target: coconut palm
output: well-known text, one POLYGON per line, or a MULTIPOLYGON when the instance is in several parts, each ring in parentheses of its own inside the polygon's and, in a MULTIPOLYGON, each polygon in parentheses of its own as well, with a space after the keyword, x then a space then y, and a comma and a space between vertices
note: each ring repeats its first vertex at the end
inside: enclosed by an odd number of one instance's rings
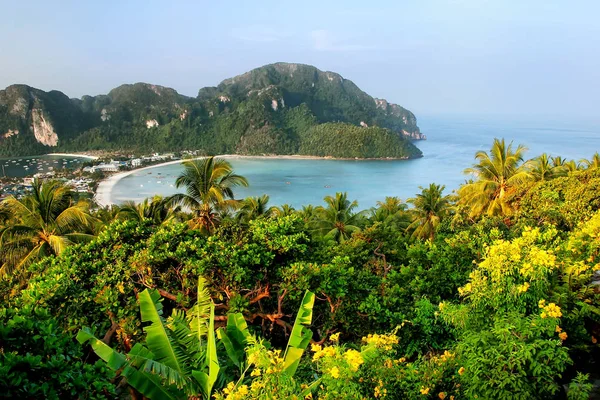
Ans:
POLYGON ((176 188, 182 187, 186 188, 186 193, 179 193, 169 197, 168 202, 172 205, 180 205, 191 210, 193 217, 191 221, 192 227, 202 229, 209 232, 215 228, 219 221, 219 211, 223 209, 233 209, 239 207, 239 201, 234 199, 233 188, 237 186, 249 186, 246 178, 234 173, 231 164, 225 160, 210 157, 201 159, 183 162, 184 172, 176 179, 176 188))
POLYGON ((406 200, 415 207, 411 211, 414 217, 413 222, 408 226, 407 230, 414 231, 410 237, 433 240, 437 229, 442 219, 448 215, 452 208, 450 200, 450 196, 443 196, 443 191, 446 187, 431 183, 428 188, 419 188, 423 191, 414 197, 406 200))
POLYGON ((410 223, 410 217, 406 211, 408 206, 398 197, 386 197, 384 201, 377 201, 377 206, 370 209, 370 219, 373 223, 378 222, 386 224, 394 225, 396 228, 403 229, 407 228, 410 223))
POLYGON ((544 153, 536 158, 529 161, 530 173, 532 179, 537 182, 543 182, 566 174, 566 170, 564 166, 564 161, 558 157, 551 160, 546 153, 544 153), (554 165, 556 161, 560 165, 554 165))
POLYGON ((592 157, 590 160, 584 159, 580 160, 580 162, 581 166, 585 169, 596 169, 600 168, 600 155, 597 151, 592 157))
POLYGON ((287 216, 294 214, 296 212, 295 208, 288 204, 282 204, 284 205, 273 207, 273 215, 276 216, 280 217, 287 216))
POLYGON ((179 207, 173 208, 165 198, 157 195, 151 198, 147 198, 137 204, 135 202, 131 201, 126 202, 120 209, 118 213, 121 218, 136 220, 140 222, 145 219, 151 219, 155 224, 160 225, 174 219, 179 207))
POLYGON ((334 197, 330 196, 326 196, 324 200, 328 207, 318 207, 316 211, 317 215, 314 222, 315 230, 319 232, 327 239, 332 239, 340 243, 345 241, 351 237, 352 233, 357 232, 361 230, 359 226, 361 215, 353 212, 353 211, 359 204, 355 201, 350 202, 347 198, 347 193, 338 193, 334 197))
POLYGON ((243 200, 241 204, 240 208, 236 217, 239 221, 246 223, 257 218, 262 217, 268 217, 274 215, 276 207, 268 207, 269 197, 268 195, 263 195, 259 197, 249 197, 243 200))
POLYGON ((0 230, 0 253, 1 261, 0 274, 5 275, 20 272, 29 264, 45 256, 61 254, 64 250, 73 244, 90 240, 94 237, 91 233, 96 219, 89 214, 89 204, 84 201, 75 201, 71 189, 56 181, 41 182, 35 178, 31 193, 20 199, 10 197, 4 201, 4 205, 14 218, 15 224, 9 225, 0 230))
POLYGON ((564 167, 568 173, 572 173, 573 172, 582 170, 582 165, 573 160, 571 160, 569 161, 564 163, 564 167))
POLYGON ((494 139, 490 152, 480 151, 476 153, 475 158, 478 162, 471 168, 466 169, 464 173, 474 175, 475 180, 466 183, 459 190, 459 202, 470 207, 469 217, 476 217, 482 214, 493 215, 509 215, 512 211, 508 199, 517 185, 530 178, 530 174, 523 163, 523 156, 526 148, 520 144, 515 150, 511 142, 507 146, 504 139, 494 139))

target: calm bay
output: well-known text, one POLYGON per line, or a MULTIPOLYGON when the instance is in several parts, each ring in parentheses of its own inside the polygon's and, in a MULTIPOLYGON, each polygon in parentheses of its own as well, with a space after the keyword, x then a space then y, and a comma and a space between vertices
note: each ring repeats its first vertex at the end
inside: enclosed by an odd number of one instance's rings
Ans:
MULTIPOLYGON (((247 177, 251 187, 235 189, 237 199, 249 196, 270 195, 270 205, 289 204, 297 208, 307 204, 321 205, 323 197, 338 192, 348 192, 349 198, 358 200, 360 208, 369 208, 387 196, 397 196, 404 200, 415 195, 420 187, 433 182, 445 185, 447 192, 457 189, 468 177, 461 172, 473 163, 475 153, 480 150, 488 150, 494 138, 499 137, 529 147, 526 158, 532 158, 544 152, 554 156, 559 155, 568 159, 590 158, 594 152, 600 150, 600 123, 573 121, 551 121, 505 120, 490 118, 457 118, 422 117, 419 121, 422 131, 428 136, 428 140, 415 142, 425 155, 421 158, 412 160, 356 160, 249 158, 229 158, 236 172, 247 177)), ((169 195, 177 191, 174 185, 176 177, 183 170, 181 164, 156 167, 135 172, 123 178, 113 187, 110 200, 118 204, 128 200, 138 201, 156 194, 169 195)))

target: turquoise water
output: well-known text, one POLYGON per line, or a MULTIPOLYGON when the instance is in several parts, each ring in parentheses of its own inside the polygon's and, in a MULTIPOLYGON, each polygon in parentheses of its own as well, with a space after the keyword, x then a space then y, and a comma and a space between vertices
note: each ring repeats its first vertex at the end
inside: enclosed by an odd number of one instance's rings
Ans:
POLYGON ((44 156, 26 157, 20 157, 4 159, 0 159, 0 177, 21 177, 30 176, 42 172, 44 173, 52 171, 56 171, 65 168, 70 169, 74 169, 78 167, 83 163, 91 159, 84 157, 49 155, 42 155, 44 156))
MULTIPOLYGON (((489 149, 494 137, 503 137, 507 140, 525 144, 530 149, 526 155, 528 159, 545 152, 571 159, 590 158, 594 152, 600 151, 600 123, 590 123, 566 121, 506 121, 477 118, 420 118, 419 125, 429 140, 415 142, 425 156, 417 160, 376 161, 260 159, 230 159, 236 172, 248 178, 251 187, 235 189, 236 198, 268 194, 272 205, 290 204, 296 208, 306 204, 320 205, 324 196, 346 191, 351 199, 358 200, 360 208, 369 208, 387 196, 398 196, 404 200, 415 195, 419 190, 419 186, 425 186, 432 182, 444 184, 448 193, 456 188, 468 178, 461 172, 473 163, 473 157, 476 151, 489 149)), ((182 165, 170 165, 137 172, 123 179, 114 186, 111 201, 118 203, 128 200, 138 201, 156 194, 167 195, 175 193, 174 181, 182 169, 182 165)))

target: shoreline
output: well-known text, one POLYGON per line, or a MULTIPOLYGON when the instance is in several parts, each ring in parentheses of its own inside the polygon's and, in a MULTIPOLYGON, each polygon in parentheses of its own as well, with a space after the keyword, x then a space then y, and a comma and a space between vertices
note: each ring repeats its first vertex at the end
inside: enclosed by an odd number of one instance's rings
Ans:
POLYGON ((51 156, 62 156, 75 157, 79 157, 88 158, 94 160, 96 160, 100 157, 92 156, 87 154, 81 153, 49 153, 44 155, 51 156))
MULTIPOLYGON (((100 181, 93 198, 100 207, 108 207, 114 204, 111 200, 111 195, 113 187, 122 179, 136 172, 158 167, 177 164, 192 160, 202 159, 209 156, 201 156, 188 159, 175 160, 117 173, 110 176, 100 181)), ((341 158, 301 155, 270 155, 254 156, 231 154, 224 154, 222 155, 215 155, 215 158, 246 159, 288 159, 325 160, 358 161, 372 161, 376 160, 383 161, 406 161, 413 158, 341 158)))

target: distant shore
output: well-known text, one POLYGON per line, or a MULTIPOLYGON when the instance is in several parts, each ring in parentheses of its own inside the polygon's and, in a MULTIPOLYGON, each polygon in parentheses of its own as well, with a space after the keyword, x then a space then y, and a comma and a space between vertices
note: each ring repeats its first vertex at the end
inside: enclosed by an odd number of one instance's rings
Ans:
MULTIPOLYGON (((127 171, 117 173, 106 178, 99 183, 94 198, 97 204, 104 208, 116 203, 111 200, 112 189, 122 179, 136 172, 159 167, 176 164, 191 160, 206 158, 207 156, 194 157, 196 158, 176 160, 166 162, 127 171)), ((252 156, 232 154, 225 154, 214 156, 220 158, 243 159, 293 159, 322 160, 344 160, 357 161, 380 160, 400 161, 410 159, 408 158, 364 158, 360 159, 352 158, 340 158, 302 155, 272 155, 252 156)))

